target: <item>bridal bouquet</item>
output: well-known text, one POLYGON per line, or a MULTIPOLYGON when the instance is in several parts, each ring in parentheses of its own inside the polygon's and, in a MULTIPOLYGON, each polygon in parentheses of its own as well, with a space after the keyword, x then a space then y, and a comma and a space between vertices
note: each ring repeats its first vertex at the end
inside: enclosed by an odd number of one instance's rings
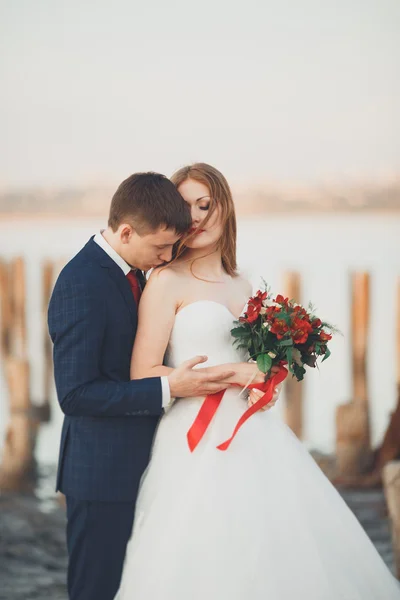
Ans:
MULTIPOLYGON (((331 355, 327 345, 336 329, 316 316, 312 304, 307 309, 280 294, 273 298, 266 284, 264 291, 259 290, 248 302, 243 316, 239 318, 231 332, 234 339, 234 345, 247 351, 251 360, 256 360, 259 370, 266 374, 264 383, 256 384, 248 382, 248 386, 264 391, 264 395, 243 413, 229 439, 216 447, 220 450, 226 450, 243 424, 256 412, 263 408, 272 400, 275 387, 285 379, 289 371, 298 381, 302 380, 306 371, 305 366, 313 367, 317 366, 317 358, 323 357, 321 363, 331 355), (277 372, 271 373, 272 367, 279 367, 277 372)), ((198 414, 187 434, 189 447, 192 452, 202 438, 222 400, 224 391, 206 397, 198 414)))
POLYGON ((230 334, 235 338, 234 345, 247 350, 251 359, 255 360, 260 371, 268 375, 272 366, 280 366, 287 364, 289 370, 298 381, 302 380, 306 371, 305 366, 315 367, 317 363, 317 358, 323 356, 321 363, 331 355, 327 344, 337 330, 331 325, 323 321, 314 314, 313 305, 309 305, 307 310, 293 301, 280 295, 273 298, 266 285, 264 291, 257 291, 256 295, 250 298, 244 316, 240 317, 230 334))

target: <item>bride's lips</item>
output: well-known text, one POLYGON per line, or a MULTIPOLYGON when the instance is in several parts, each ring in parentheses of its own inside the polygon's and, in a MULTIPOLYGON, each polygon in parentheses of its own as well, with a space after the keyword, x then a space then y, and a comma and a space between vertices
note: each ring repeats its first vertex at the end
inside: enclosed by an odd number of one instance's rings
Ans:
POLYGON ((200 229, 193 227, 189 230, 188 234, 194 234, 194 232, 197 236, 205 231, 204 229, 200 229))

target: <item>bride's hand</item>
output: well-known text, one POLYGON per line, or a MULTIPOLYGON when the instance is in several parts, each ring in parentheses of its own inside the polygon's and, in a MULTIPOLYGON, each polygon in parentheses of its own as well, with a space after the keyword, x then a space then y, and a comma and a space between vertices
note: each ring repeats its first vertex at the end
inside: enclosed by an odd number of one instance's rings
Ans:
MULTIPOLYGON (((249 408, 255 404, 263 395, 265 393, 260 390, 255 389, 251 389, 248 400, 248 406, 249 408)), ((276 386, 274 390, 274 394, 272 400, 264 407, 260 410, 266 411, 273 407, 276 403, 279 397, 282 386, 282 383, 276 386)))
MULTIPOLYGON (((243 387, 248 385, 251 389, 251 384, 258 383, 263 383, 265 380, 265 374, 259 370, 257 364, 254 362, 242 362, 234 365, 235 371, 235 375, 231 378, 233 382, 239 384, 243 387)), ((271 371, 273 375, 279 371, 279 367, 272 367, 271 371)))

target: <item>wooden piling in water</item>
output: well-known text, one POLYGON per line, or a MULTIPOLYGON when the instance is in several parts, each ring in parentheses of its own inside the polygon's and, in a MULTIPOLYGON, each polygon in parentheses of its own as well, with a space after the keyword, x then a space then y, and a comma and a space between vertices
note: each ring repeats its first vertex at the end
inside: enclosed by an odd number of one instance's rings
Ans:
POLYGON ((336 415, 336 442, 337 472, 338 476, 353 476, 362 474, 367 470, 371 462, 372 455, 370 443, 370 433, 367 382, 366 366, 367 360, 367 343, 369 324, 369 301, 370 279, 368 273, 354 273, 352 277, 352 301, 351 314, 352 336, 352 359, 353 393, 351 401, 338 407, 336 415))
POLYGON ((389 423, 387 428, 381 445, 376 452, 375 470, 380 473, 384 466, 391 461, 396 459, 400 459, 400 276, 397 281, 396 316, 396 375, 398 395, 397 405, 394 411, 391 413, 389 423))
POLYGON ((22 258, 15 258, 9 266, 2 261, 0 270, 1 274, 0 280, 1 292, 1 330, 2 350, 5 378, 9 396, 9 421, 6 431, 5 441, 0 466, 0 489, 17 489, 30 471, 34 465, 34 432, 29 387, 29 364, 27 359, 26 316, 25 265, 22 258))
MULTIPOLYGON (((303 384, 290 376, 285 380, 285 395, 286 399, 285 414, 285 418, 286 422, 298 438, 302 439, 303 429, 303 384)), ((301 275, 297 272, 286 272, 284 275, 284 287, 285 295, 301 304, 301 275)))
POLYGON ((44 388, 43 403, 40 407, 40 411, 41 421, 50 421, 51 415, 51 405, 50 401, 53 379, 52 344, 48 331, 47 318, 48 307, 54 283, 55 266, 52 261, 47 261, 43 264, 42 279, 42 312, 43 334, 44 368, 44 388))
POLYGON ((4 361, 9 347, 10 327, 12 318, 11 313, 12 310, 11 305, 11 297, 8 292, 10 275, 8 267, 5 262, 0 260, 0 307, 1 311, 0 328, 0 350, 4 361))

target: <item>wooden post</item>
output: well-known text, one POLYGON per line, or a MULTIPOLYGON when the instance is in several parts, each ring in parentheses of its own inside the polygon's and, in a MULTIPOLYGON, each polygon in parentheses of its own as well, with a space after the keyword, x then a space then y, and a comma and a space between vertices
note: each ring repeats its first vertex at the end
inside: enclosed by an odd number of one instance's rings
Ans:
POLYGON ((50 337, 48 331, 47 318, 48 306, 52 291, 54 282, 54 264, 50 261, 46 261, 43 265, 42 278, 42 311, 43 333, 44 367, 44 387, 43 404, 37 407, 37 414, 41 422, 49 422, 51 417, 51 411, 50 398, 51 394, 53 377, 52 358, 52 346, 50 337))
POLYGON ((383 479, 385 493, 391 524, 395 571, 397 578, 400 578, 400 460, 390 462, 383 468, 383 479))
POLYGON ((397 369, 396 373, 398 394, 398 399, 397 406, 391 414, 388 426, 385 433, 382 444, 377 451, 375 469, 379 472, 381 472, 383 467, 392 460, 400 458, 400 279, 399 277, 397 287, 397 300, 396 333, 397 369))
POLYGON ((13 317, 13 324, 11 340, 11 351, 13 355, 20 357, 26 357, 26 318, 25 301, 26 297, 25 282, 25 266, 24 261, 20 256, 11 262, 11 278, 12 286, 11 291, 12 295, 13 317))
MULTIPOLYGON (((302 397, 303 391, 302 384, 295 379, 289 376, 285 382, 286 405, 285 410, 285 418, 286 422, 298 438, 302 439, 303 429, 303 410, 302 397)), ((284 276, 284 285, 285 295, 299 303, 301 302, 301 281, 300 274, 296 272, 287 272, 284 276)))
POLYGON ((31 418, 29 396, 29 366, 26 360, 10 357, 5 360, 6 379, 10 398, 10 414, 0 468, 0 490, 14 490, 25 487, 25 478, 31 471, 34 463, 33 455, 32 423, 31 418))
POLYGON ((2 354, 5 367, 5 376, 9 394, 10 416, 0 466, 0 489, 18 489, 24 481, 26 475, 32 468, 34 464, 34 439, 31 414, 31 407, 29 391, 29 366, 26 356, 26 325, 25 302, 25 266, 22 258, 16 258, 8 269, 6 265, 1 264, 1 291, 2 303, 1 308, 2 354))
POLYGON ((51 340, 48 333, 47 318, 48 306, 53 287, 54 266, 52 262, 46 261, 43 267, 43 279, 42 312, 43 326, 44 348, 45 367, 44 376, 45 377, 44 384, 44 396, 45 402, 49 403, 50 394, 52 379, 52 349, 51 340))
POLYGON ((353 377, 353 397, 349 403, 338 407, 336 417, 337 438, 336 442, 337 468, 339 476, 352 476, 359 475, 366 471, 370 465, 372 456, 370 444, 370 435, 367 384, 366 365, 367 359, 366 355, 369 320, 369 275, 365 273, 357 273, 352 275, 352 307, 351 311, 352 325, 352 355, 353 377))

